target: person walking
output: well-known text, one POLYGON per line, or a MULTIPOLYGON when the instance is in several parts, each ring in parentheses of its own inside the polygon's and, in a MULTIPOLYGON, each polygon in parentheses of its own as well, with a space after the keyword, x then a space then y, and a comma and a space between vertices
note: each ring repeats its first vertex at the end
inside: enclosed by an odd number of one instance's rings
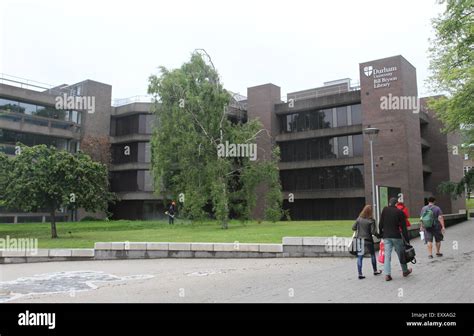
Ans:
POLYGON ((433 259, 432 251, 433 247, 432 243, 434 238, 436 246, 436 257, 441 257, 444 255, 440 252, 441 246, 441 242, 444 238, 445 228, 445 223, 443 215, 441 208, 435 205, 436 200, 433 196, 428 199, 429 203, 421 209, 420 220, 421 218, 421 229, 424 233, 425 239, 428 249, 428 258, 433 259))
POLYGON ((391 271, 391 259, 392 249, 394 249, 398 257, 402 270, 403 277, 406 277, 412 273, 412 269, 407 267, 407 264, 404 257, 404 239, 407 244, 409 241, 408 233, 406 225, 406 218, 404 213, 396 207, 397 199, 392 197, 389 201, 389 205, 382 210, 379 226, 379 235, 383 238, 385 249, 385 255, 384 268, 385 280, 388 281, 392 280, 391 271))
POLYGON ((406 224, 407 230, 411 225, 411 224, 409 220, 409 213, 408 209, 404 204, 403 202, 397 202, 396 207, 403 212, 406 218, 406 224))
POLYGON ((173 200, 171 204, 169 207, 167 212, 165 213, 168 215, 169 219, 169 225, 174 224, 174 219, 176 212, 176 204, 173 200))
POLYGON ((366 205, 361 212, 352 227, 352 230, 357 232, 355 237, 364 241, 363 246, 364 250, 357 254, 357 259, 358 279, 364 279, 365 277, 362 272, 362 269, 364 254, 370 254, 371 258, 372 266, 374 275, 378 275, 382 272, 377 270, 377 265, 373 237, 377 235, 376 228, 375 220, 373 218, 373 210, 371 205, 366 205))

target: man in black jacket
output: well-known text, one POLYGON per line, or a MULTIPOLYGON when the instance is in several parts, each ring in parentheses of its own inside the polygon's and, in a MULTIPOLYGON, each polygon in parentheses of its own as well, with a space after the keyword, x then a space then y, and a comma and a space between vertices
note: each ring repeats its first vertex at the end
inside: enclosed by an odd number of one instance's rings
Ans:
POLYGON ((407 243, 409 240, 406 224, 406 217, 404 213, 396 207, 397 199, 392 197, 389 201, 389 206, 384 208, 381 214, 379 226, 379 235, 383 238, 385 251, 384 270, 385 278, 386 282, 392 280, 391 273, 391 255, 393 247, 398 255, 404 277, 408 276, 412 271, 412 268, 408 269, 406 262, 404 259, 404 243, 402 239, 402 234, 407 243))

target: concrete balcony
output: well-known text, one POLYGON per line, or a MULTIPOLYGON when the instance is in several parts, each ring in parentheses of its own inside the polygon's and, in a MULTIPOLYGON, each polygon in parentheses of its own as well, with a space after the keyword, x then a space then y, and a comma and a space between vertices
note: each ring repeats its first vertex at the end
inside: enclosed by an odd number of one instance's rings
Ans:
POLYGON ((359 125, 344 126, 340 127, 321 129, 298 132, 288 133, 283 133, 276 136, 275 139, 278 142, 292 141, 324 137, 342 136, 346 135, 361 134, 363 131, 363 127, 360 123, 359 125))
POLYGON ((327 167, 336 166, 359 165, 364 164, 364 160, 363 157, 353 157, 351 158, 342 158, 338 159, 336 158, 332 159, 312 160, 305 161, 287 162, 279 162, 278 166, 280 170, 289 170, 310 168, 327 167))
POLYGON ((421 140, 421 145, 423 149, 429 149, 431 147, 428 141, 422 137, 420 138, 421 140))
POLYGON ((138 191, 134 191, 136 192, 123 192, 117 193, 118 198, 122 201, 131 200, 162 200, 163 198, 164 197, 160 196, 157 195, 152 192, 138 191))
POLYGON ((287 103, 275 104, 275 114, 285 114, 308 110, 315 109, 319 109, 337 106, 357 104, 361 102, 360 89, 355 91, 344 92, 336 94, 310 98, 304 99, 295 99, 293 108, 289 106, 289 102, 287 103))
POLYGON ((426 164, 423 164, 423 173, 431 174, 432 172, 432 170, 430 166, 426 164))
POLYGON ((420 121, 421 124, 429 124, 429 119, 428 115, 424 112, 420 111, 419 113, 420 121))
POLYGON ((110 139, 111 144, 125 143, 134 142, 150 142, 151 140, 151 134, 141 134, 136 133, 132 134, 119 136, 111 136, 110 139))
POLYGON ((72 122, 40 117, 11 112, 0 111, 0 128, 20 132, 38 134, 67 139, 80 139, 80 125, 72 122))
POLYGON ((315 190, 293 191, 284 191, 283 194, 284 199, 288 199, 289 193, 293 194, 295 199, 317 199, 340 198, 354 198, 365 197, 365 192, 363 188, 354 188, 352 189, 335 189, 315 190))
POLYGON ((117 171, 136 170, 150 170, 151 166, 150 167, 150 163, 136 162, 131 162, 133 163, 113 164, 110 166, 109 171, 117 171))

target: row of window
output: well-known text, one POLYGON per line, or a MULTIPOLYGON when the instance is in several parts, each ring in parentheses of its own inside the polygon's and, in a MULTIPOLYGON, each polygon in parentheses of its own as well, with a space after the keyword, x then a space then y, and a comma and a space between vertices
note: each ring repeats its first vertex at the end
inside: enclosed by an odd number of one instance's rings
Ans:
POLYGON ((73 152, 77 152, 78 142, 66 139, 37 134, 26 133, 13 131, 4 129, 0 129, 0 151, 10 155, 15 155, 15 146, 19 143, 23 144, 27 146, 33 146, 43 144, 55 147, 61 150, 67 150, 73 152))
POLYGON ((279 144, 281 152, 281 161, 286 162, 314 160, 337 158, 358 157, 363 156, 363 136, 361 134, 347 136, 333 137, 318 138, 284 142, 279 144))
POLYGON ((135 143, 114 144, 111 146, 112 154, 112 161, 114 164, 135 163, 149 163, 151 160, 151 144, 147 142, 133 142, 135 143))
POLYGON ((326 109, 301 112, 285 115, 280 117, 280 129, 281 133, 285 133, 298 132, 328 128, 362 124, 362 113, 360 104, 352 105, 326 109))
POLYGON ((293 202, 284 201, 283 208, 289 210, 291 220, 355 220, 365 204, 365 198, 341 198, 339 199, 306 199, 296 200, 293 202))
POLYGON ((111 123, 111 136, 120 136, 134 134, 151 134, 153 126, 155 119, 155 115, 145 114, 139 114, 135 115, 127 116, 116 118, 112 118, 111 123))
POLYGON ((48 106, 44 106, 13 100, 8 99, 0 98, 0 110, 11 112, 21 113, 23 114, 42 117, 56 119, 64 121, 68 121, 78 123, 76 124, 81 124, 81 114, 79 111, 71 110, 60 110, 53 107, 48 106))
POLYGON ((129 171, 124 171, 112 172, 110 181, 111 187, 112 192, 129 192, 142 191, 149 192, 154 190, 153 185, 153 180, 150 171, 146 170, 133 170, 129 171))
POLYGON ((339 166, 289 170, 284 170, 280 171, 280 176, 283 190, 288 191, 315 190, 328 189, 337 189, 360 188, 364 188, 364 169, 363 165, 354 165, 352 166, 339 166))

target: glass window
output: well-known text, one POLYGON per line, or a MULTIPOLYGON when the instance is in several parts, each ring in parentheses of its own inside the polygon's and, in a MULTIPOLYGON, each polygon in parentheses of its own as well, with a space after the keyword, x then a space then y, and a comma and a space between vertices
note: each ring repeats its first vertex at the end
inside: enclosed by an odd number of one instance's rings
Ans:
POLYGON ((353 155, 354 157, 358 157, 363 156, 363 136, 362 134, 352 135, 353 153, 353 155))
POLYGON ((352 125, 355 125, 362 124, 362 117, 361 104, 357 104, 355 105, 351 105, 351 113, 352 125))
POLYGON ((311 130, 315 130, 320 128, 319 125, 319 111, 311 111, 310 113, 309 111, 310 117, 310 127, 309 127, 311 130))
POLYGON ((320 159, 320 143, 319 139, 313 139, 311 140, 310 141, 310 160, 316 160, 320 159))
POLYGON ((333 138, 321 138, 320 141, 321 141, 320 154, 320 158, 323 159, 327 159, 334 158, 336 157, 336 153, 334 149, 334 142, 333 138))
POLYGON ((337 121, 337 126, 339 127, 348 125, 347 114, 347 106, 342 106, 344 107, 339 107, 336 109, 337 121))
POLYGON ((337 138, 338 146, 338 158, 346 158, 351 156, 351 151, 349 147, 348 138, 349 137, 345 136, 343 137, 339 137, 337 138))
POLYGON ((21 102, 20 105, 21 109, 22 107, 24 111, 23 113, 30 115, 34 115, 36 114, 37 106, 33 104, 25 103, 21 102))
POLYGON ((323 128, 329 128, 333 127, 333 110, 331 109, 326 109, 321 111, 320 112, 320 118, 322 122, 320 123, 320 127, 323 128))
POLYGON ((24 112, 24 108, 20 107, 20 106, 19 102, 14 101, 7 99, 0 98, 0 109, 2 110, 20 113, 22 113, 24 112))

